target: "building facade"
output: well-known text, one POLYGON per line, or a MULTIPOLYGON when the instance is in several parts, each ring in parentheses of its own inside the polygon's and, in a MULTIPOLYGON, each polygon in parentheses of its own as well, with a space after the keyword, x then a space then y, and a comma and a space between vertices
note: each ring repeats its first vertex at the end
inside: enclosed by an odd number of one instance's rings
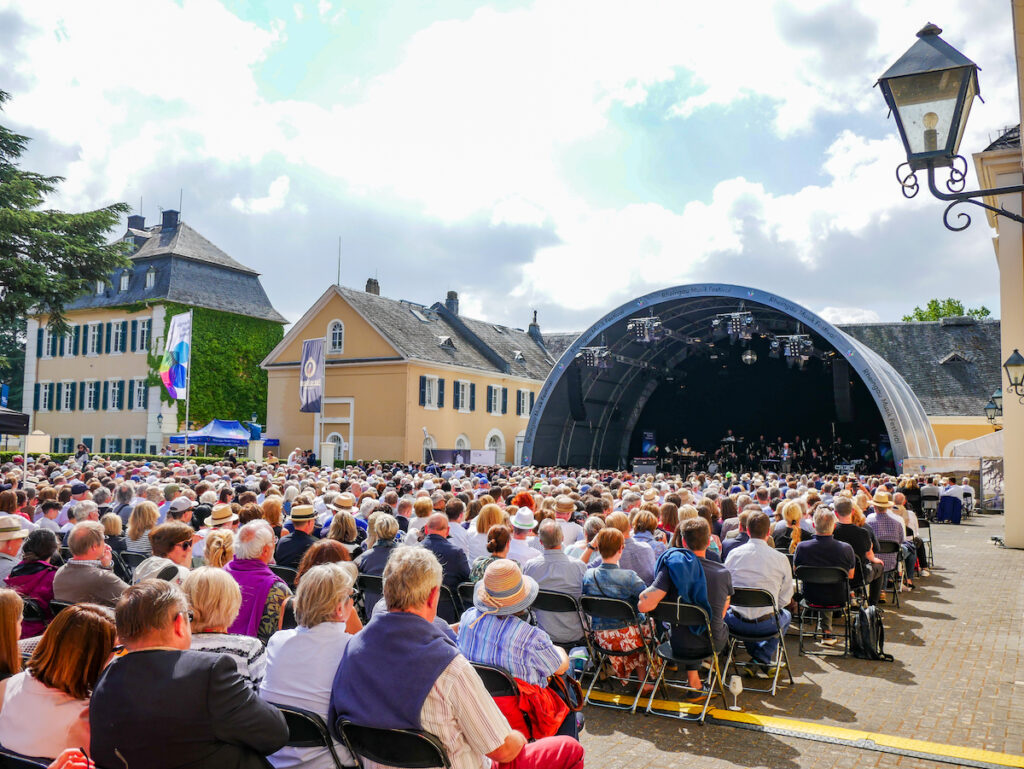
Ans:
POLYGON ((66 314, 71 332, 59 336, 49 332, 46 315, 29 318, 24 381, 25 409, 30 415, 30 428, 50 435, 52 452, 71 452, 81 442, 97 453, 156 453, 179 428, 178 404, 163 402, 154 364, 162 354, 167 316, 190 307, 264 320, 279 327, 286 322, 272 307, 260 283, 258 273, 231 258, 178 218, 178 211, 164 211, 160 224, 146 228, 143 216, 130 216, 123 239, 132 246, 131 264, 68 305, 66 314))
POLYGON ((369 280, 365 292, 337 286, 329 287, 262 363, 268 374, 267 434, 279 437, 283 454, 293 447, 318 447, 328 441, 335 444, 337 458, 423 461, 436 450, 460 451, 467 462, 474 450, 492 450, 496 462, 517 462, 534 398, 554 362, 546 349, 536 321, 525 331, 460 316, 457 293, 450 291, 445 302, 427 306, 380 296, 376 279, 369 280), (303 339, 325 338, 325 385, 322 414, 299 413, 299 366, 303 339))

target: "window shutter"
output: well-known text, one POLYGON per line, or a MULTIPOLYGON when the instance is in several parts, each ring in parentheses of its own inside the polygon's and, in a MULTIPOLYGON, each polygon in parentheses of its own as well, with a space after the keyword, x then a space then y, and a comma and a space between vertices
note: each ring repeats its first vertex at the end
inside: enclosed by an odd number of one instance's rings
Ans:
POLYGON ((48 350, 50 357, 56 357, 57 353, 58 345, 58 340, 56 336, 50 331, 48 339, 49 344, 48 345, 49 350, 48 350))
POLYGON ((516 416, 522 416, 524 409, 523 394, 523 390, 517 390, 516 405, 516 416))
POLYGON ((79 353, 81 333, 81 326, 75 326, 73 334, 73 345, 72 354, 76 357, 79 353))
POLYGON ((56 397, 55 406, 51 406, 51 410, 58 411, 62 410, 63 404, 62 395, 63 397, 63 383, 56 383, 56 397))
POLYGON ((130 348, 132 352, 135 352, 137 348, 136 335, 137 337, 138 321, 136 320, 131 320, 130 343, 130 348))
POLYGON ((145 383, 145 380, 139 383, 144 389, 143 393, 142 404, 144 409, 148 409, 148 387, 145 383))
POLYGON ((134 398, 136 381, 134 380, 129 380, 128 385, 128 409, 133 411, 135 404, 135 400, 134 398))
POLYGON ((426 406, 426 376, 422 375, 419 378, 419 406, 426 406))
POLYGON ((126 381, 121 379, 120 385, 118 389, 118 397, 117 410, 124 410, 125 397, 126 381))
POLYGON ((78 406, 79 410, 84 410, 85 406, 85 401, 86 391, 88 387, 88 383, 82 381, 78 394, 79 402, 78 406))
POLYGON ((469 410, 474 412, 475 408, 475 383, 470 383, 469 390, 469 410))
POLYGON ((529 396, 529 408, 528 413, 532 413, 533 408, 535 400, 535 393, 532 391, 530 391, 529 396))
POLYGON ((442 377, 437 380, 437 408, 444 408, 445 381, 442 377))
POLYGON ((106 453, 106 447, 107 439, 105 438, 101 438, 100 441, 100 452, 101 454, 106 453))
POLYGON ((508 413, 508 388, 502 386, 502 399, 501 412, 503 415, 508 413))
POLYGON ((487 387, 486 405, 485 409, 487 413, 493 413, 493 396, 492 394, 493 388, 490 384, 487 387))
POLYGON ((74 411, 76 407, 77 388, 78 386, 76 382, 73 382, 67 385, 70 389, 71 392, 69 400, 70 410, 74 411))
POLYGON ((58 343, 58 355, 63 356, 65 352, 65 335, 60 335, 58 343))
POLYGON ((128 348, 127 340, 128 332, 128 321, 121 321, 121 340, 119 352, 125 352, 128 348))
POLYGON ((40 384, 36 383, 33 388, 33 411, 39 411, 40 391, 40 384))
POLYGON ((104 381, 103 384, 102 395, 102 399, 101 406, 102 410, 107 410, 108 408, 109 385, 109 381, 104 381))
POLYGON ((460 393, 461 389, 459 380, 454 380, 453 386, 452 401, 453 409, 457 411, 460 407, 460 393))
POLYGON ((37 359, 43 357, 43 345, 44 331, 41 327, 37 331, 37 346, 36 355, 37 359))
POLYGON ((112 323, 108 322, 105 325, 105 342, 101 351, 105 354, 109 354, 111 351, 112 323))
POLYGON ((57 410, 55 408, 55 385, 51 382, 48 386, 48 410, 51 411, 57 410))

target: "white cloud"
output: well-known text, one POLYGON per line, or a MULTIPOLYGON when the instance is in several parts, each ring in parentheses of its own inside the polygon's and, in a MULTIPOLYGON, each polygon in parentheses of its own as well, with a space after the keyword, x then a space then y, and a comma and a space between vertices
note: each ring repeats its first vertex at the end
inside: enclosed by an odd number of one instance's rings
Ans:
POLYGON ((243 213, 268 214, 279 210, 283 207, 289 192, 290 182, 288 176, 282 175, 272 181, 269 186, 267 196, 247 199, 237 195, 231 201, 231 207, 243 213))
POLYGON ((880 317, 878 313, 872 310, 856 307, 836 307, 830 306, 822 309, 818 314, 827 321, 834 324, 867 323, 871 323, 880 321, 880 317))

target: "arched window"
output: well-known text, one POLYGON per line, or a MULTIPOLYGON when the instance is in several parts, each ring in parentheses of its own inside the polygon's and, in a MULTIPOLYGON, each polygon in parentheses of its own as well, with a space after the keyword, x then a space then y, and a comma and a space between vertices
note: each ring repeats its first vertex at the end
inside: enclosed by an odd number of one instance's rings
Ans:
POLYGON ((333 320, 328 327, 327 341, 328 347, 328 352, 338 354, 343 353, 344 349, 344 324, 339 320, 333 320))
POLYGON ((495 429, 488 434, 486 441, 486 449, 495 451, 495 463, 500 464, 505 463, 505 442, 502 434, 499 430, 495 429))
POLYGON ((455 444, 455 448, 457 451, 468 452, 470 449, 470 443, 468 437, 461 433, 456 439, 455 444))

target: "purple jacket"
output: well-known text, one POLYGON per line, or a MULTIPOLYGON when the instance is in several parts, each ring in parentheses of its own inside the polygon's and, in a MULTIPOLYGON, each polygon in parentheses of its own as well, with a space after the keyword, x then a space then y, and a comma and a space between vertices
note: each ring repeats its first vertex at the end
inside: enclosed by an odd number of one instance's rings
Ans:
POLYGON ((234 622, 228 629, 228 633, 256 637, 270 591, 275 582, 284 582, 260 559, 235 559, 227 564, 224 568, 238 583, 242 597, 240 611, 234 622))
MULTIPOLYGON (((49 603, 53 598, 53 580, 58 568, 46 562, 32 560, 21 562, 14 567, 8 577, 4 580, 7 586, 19 593, 23 597, 35 600, 41 607, 45 616, 50 617, 49 603)), ((45 629, 45 623, 36 621, 24 621, 22 628, 22 639, 41 635, 45 629)))

